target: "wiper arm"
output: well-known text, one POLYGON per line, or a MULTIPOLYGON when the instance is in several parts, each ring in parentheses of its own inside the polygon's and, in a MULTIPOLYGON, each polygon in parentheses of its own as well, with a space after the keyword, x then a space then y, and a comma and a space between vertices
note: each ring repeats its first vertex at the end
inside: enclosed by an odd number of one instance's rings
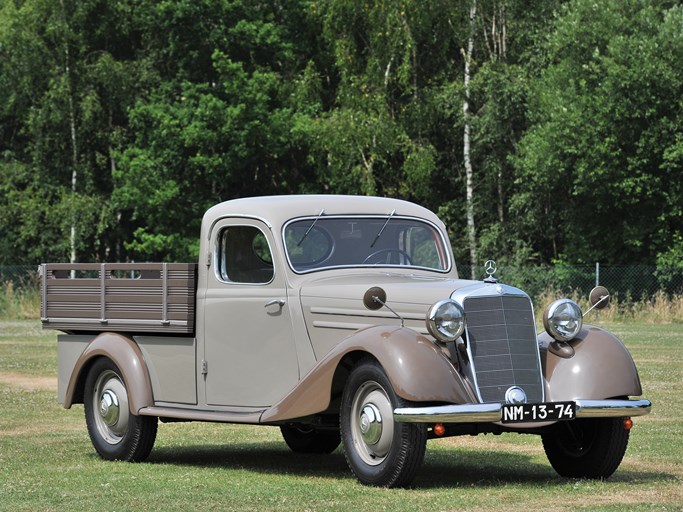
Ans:
POLYGON ((389 215, 384 224, 378 233, 370 246, 372 249, 382 234, 390 220, 396 212, 396 209, 393 209, 391 213, 389 215))
POLYGON ((297 244, 297 248, 301 245, 312 229, 317 222, 324 213, 325 209, 323 208, 306 231, 302 237, 297 244))

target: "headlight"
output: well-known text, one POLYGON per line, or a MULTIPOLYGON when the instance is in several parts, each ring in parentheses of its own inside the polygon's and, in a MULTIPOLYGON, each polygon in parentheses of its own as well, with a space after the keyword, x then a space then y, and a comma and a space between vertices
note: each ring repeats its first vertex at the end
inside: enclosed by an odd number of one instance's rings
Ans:
POLYGON ((443 342, 456 340, 463 333, 465 324, 465 318, 464 311, 458 303, 450 299, 446 299, 438 302, 430 308, 426 321, 427 327, 430 333, 438 340, 443 342))
POLYGON ((560 299, 550 304, 546 309, 544 313, 543 320, 544 326, 548 334, 556 340, 561 342, 565 342, 569 341, 578 335, 582 327, 582 313, 580 307, 573 301, 569 299, 560 299))

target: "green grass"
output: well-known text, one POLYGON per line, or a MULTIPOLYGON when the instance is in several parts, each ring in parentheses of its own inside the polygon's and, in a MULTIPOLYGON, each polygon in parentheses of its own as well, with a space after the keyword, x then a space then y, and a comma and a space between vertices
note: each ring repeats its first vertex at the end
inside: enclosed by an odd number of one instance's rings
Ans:
POLYGON ((682 324, 652 325, 641 323, 605 324, 625 341, 638 365, 645 395, 654 402, 652 415, 637 419, 623 464, 607 482, 564 479, 556 475, 545 458, 539 437, 516 435, 465 437, 430 441, 425 462, 411 489, 386 490, 362 486, 353 479, 339 450, 330 456, 300 456, 288 451, 276 428, 195 423, 160 425, 157 442, 148 461, 140 464, 104 462, 97 457, 86 434, 82 405, 65 411, 56 401, 56 332, 40 330, 38 321, 0 321, 0 511, 62 510, 277 510, 281 511, 424 510, 681 510, 683 506, 683 428, 679 420, 683 409, 683 358, 681 354, 682 324))
POLYGON ((36 319, 40 318, 40 288, 36 285, 25 285, 17 287, 10 281, 5 283, 0 283, 0 319, 36 319))

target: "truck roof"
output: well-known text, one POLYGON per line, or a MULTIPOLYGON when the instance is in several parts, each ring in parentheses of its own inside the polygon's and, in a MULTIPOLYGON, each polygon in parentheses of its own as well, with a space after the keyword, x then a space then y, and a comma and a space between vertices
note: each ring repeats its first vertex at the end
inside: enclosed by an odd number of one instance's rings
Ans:
POLYGON ((202 231, 202 236, 206 236, 214 222, 221 218, 232 216, 257 217, 278 228, 292 218, 319 215, 324 208, 324 215, 389 215, 395 210, 395 215, 425 218, 445 229, 443 224, 434 213, 425 208, 410 202, 398 199, 366 196, 342 195, 281 195, 243 198, 222 202, 210 208, 204 215, 202 231))

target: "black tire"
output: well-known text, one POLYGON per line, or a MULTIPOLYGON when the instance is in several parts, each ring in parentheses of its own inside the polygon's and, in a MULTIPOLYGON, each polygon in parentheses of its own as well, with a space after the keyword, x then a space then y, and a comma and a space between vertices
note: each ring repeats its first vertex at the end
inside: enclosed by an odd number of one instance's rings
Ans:
POLYGON ((630 432, 624 426, 624 418, 592 418, 558 423, 552 432, 542 435, 542 443, 548 459, 553 468, 563 477, 601 479, 610 477, 621 463, 627 447, 630 432))
POLYGON ((156 437, 158 422, 156 417, 137 416, 130 413, 127 389, 121 372, 113 362, 106 358, 100 358, 95 362, 87 375, 84 394, 84 405, 87 428, 92 443, 96 451, 103 459, 136 462, 144 461, 151 451, 156 437))
POLYGON ((423 461, 426 447, 427 433, 424 425, 394 422, 393 411, 396 407, 403 407, 411 405, 395 393, 383 368, 373 359, 366 359, 361 361, 353 368, 343 392, 341 409, 341 434, 346 460, 351 470, 360 482, 367 485, 390 487, 404 487, 410 485, 423 461))
POLYGON ((280 427, 282 435, 288 447, 295 453, 312 454, 330 454, 338 447, 341 442, 341 438, 338 430, 317 429, 303 425, 288 424, 280 427))

